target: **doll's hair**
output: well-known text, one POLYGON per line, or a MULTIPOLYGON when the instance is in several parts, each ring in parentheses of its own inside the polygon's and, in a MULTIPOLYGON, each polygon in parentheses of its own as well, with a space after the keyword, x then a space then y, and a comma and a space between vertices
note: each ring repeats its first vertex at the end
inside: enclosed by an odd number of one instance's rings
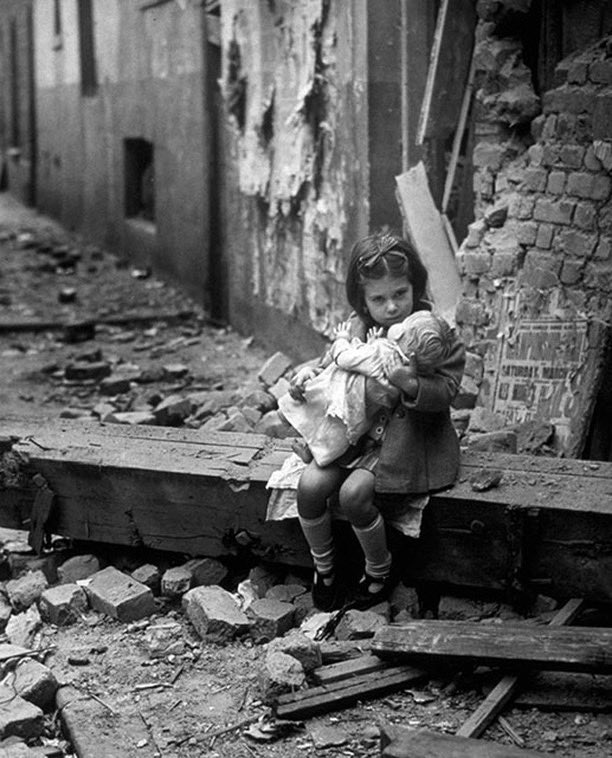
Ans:
POLYGON ((374 324, 367 310, 364 295, 364 283, 369 280, 380 279, 387 275, 399 277, 406 276, 413 288, 414 309, 429 309, 430 305, 426 302, 426 296, 428 277, 427 271, 412 243, 388 232, 378 232, 360 239, 353 247, 349 262, 346 283, 346 293, 348 302, 368 327, 374 324))
POLYGON ((449 324, 443 319, 427 310, 419 310, 410 315, 401 322, 390 327, 388 331, 388 337, 396 343, 405 356, 409 357, 411 353, 415 354, 419 373, 430 374, 449 356, 453 342, 453 333, 449 324))

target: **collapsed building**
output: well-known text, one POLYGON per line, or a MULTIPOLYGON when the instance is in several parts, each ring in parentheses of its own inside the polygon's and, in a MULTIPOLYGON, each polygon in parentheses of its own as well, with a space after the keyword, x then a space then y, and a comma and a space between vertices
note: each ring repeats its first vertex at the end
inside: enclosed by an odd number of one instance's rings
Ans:
POLYGON ((340 2, 316 0, 301 3, 177 0, 102 3, 98 0, 13 3, 5 0, 0 28, 3 181, 8 190, 140 265, 149 265, 180 284, 215 316, 260 339, 303 359, 317 353, 346 307, 343 288, 345 261, 352 242, 375 227, 402 227, 402 213, 396 198, 396 177, 422 162, 435 204, 443 209, 458 245, 454 259, 461 279, 454 318, 470 353, 456 421, 465 425, 473 407, 486 410, 485 430, 540 418, 554 425, 556 452, 610 458, 607 388, 611 226, 610 221, 611 150, 610 111, 612 12, 605 1, 491 0, 429 3, 422 0, 340 2), (433 109, 427 129, 421 124, 426 103, 433 109), (457 170, 451 186, 445 187, 454 158, 457 170), (462 100, 470 106, 461 123, 462 100))

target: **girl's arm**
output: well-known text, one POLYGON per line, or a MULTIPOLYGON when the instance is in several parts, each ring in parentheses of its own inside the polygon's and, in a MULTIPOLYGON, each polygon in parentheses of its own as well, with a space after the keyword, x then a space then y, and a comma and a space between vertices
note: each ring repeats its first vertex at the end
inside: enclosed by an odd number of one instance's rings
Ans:
POLYGON ((411 409, 426 412, 439 412, 448 409, 459 388, 465 365, 465 347, 459 339, 455 338, 454 343, 446 360, 440 364, 432 375, 421 375, 415 376, 414 368, 410 366, 400 366, 389 372, 389 380, 402 391, 402 404, 411 409))

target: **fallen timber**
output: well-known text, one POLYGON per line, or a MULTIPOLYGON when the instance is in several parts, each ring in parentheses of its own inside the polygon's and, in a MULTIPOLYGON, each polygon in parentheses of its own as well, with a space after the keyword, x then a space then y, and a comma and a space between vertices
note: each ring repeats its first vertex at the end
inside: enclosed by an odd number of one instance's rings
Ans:
MULTIPOLYGON (((8 418, 0 419, 0 526, 27 530, 41 518, 36 506, 36 473, 55 497, 44 530, 79 540, 146 547, 195 555, 222 556, 246 549, 267 560, 293 566, 310 566, 310 558, 296 520, 265 522, 268 494, 264 483, 290 452, 290 440, 275 440, 257 434, 215 433, 164 427, 136 427, 75 421, 8 418)), ((425 511, 421 540, 403 538, 398 541, 406 575, 412 580, 499 591, 530 590, 561 598, 579 596, 592 603, 612 602, 612 463, 504 454, 463 452, 459 479, 453 488, 433 495, 425 511), (482 488, 488 477, 493 484, 482 488)))

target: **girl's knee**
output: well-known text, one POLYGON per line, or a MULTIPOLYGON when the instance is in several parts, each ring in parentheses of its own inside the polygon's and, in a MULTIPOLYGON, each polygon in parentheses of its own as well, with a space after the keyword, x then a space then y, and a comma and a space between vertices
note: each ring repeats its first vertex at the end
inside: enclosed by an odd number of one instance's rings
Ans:
POLYGON ((339 496, 341 509, 345 515, 354 526, 361 527, 367 526, 376 518, 378 511, 374 504, 374 478, 370 476, 359 476, 351 475, 344 483, 340 490, 339 496))
POLYGON ((322 469, 312 462, 303 472, 298 483, 297 494, 298 511, 301 516, 307 518, 315 518, 323 514, 327 506, 327 499, 338 485, 334 473, 326 469, 322 469))

